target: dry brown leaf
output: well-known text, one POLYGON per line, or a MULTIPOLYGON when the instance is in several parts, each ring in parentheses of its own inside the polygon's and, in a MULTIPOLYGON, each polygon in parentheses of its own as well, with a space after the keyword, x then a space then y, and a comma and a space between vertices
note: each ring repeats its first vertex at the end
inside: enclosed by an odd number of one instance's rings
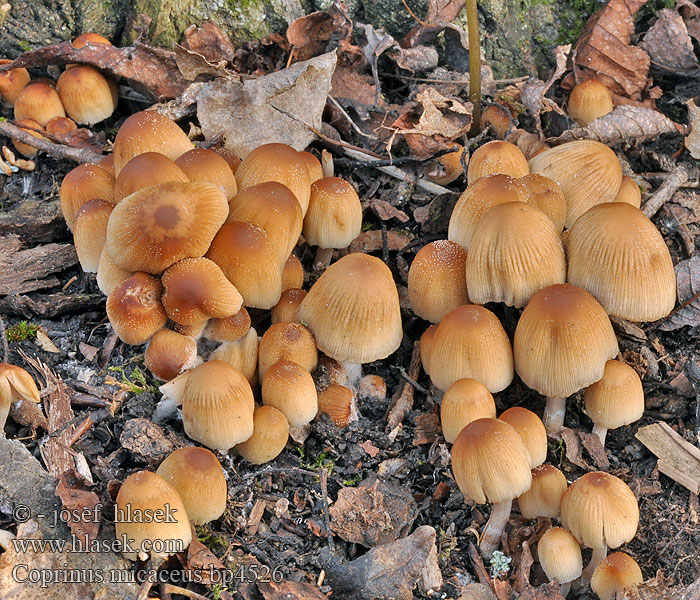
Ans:
POLYGON ((100 500, 96 493, 90 489, 91 485, 86 482, 75 470, 69 470, 61 475, 56 488, 56 494, 61 500, 63 507, 70 518, 67 523, 71 531, 86 548, 97 537, 102 519, 100 500), (86 539, 89 544, 84 544, 86 539))
POLYGON ((544 97, 545 95, 555 81, 565 72, 566 68, 567 58, 571 49, 571 44, 565 45, 557 46, 554 52, 556 64, 555 70, 547 82, 536 80, 527 81, 521 92, 521 100, 523 104, 535 119, 537 129, 541 134, 541 112, 552 110, 560 114, 565 115, 564 111, 552 100, 544 97))
POLYGON ((592 470, 590 465, 584 460, 581 454, 582 446, 576 431, 575 430, 565 427, 561 431, 561 438, 565 445, 566 453, 566 458, 570 463, 588 471, 592 470))
POLYGON ((661 113, 653 109, 636 106, 625 105, 616 107, 613 111, 592 121, 587 127, 575 128, 565 132, 557 138, 549 141, 556 143, 562 143, 580 139, 593 139, 609 145, 624 141, 640 141, 665 134, 681 132, 682 128, 661 113))
POLYGON ((45 332, 40 327, 36 332, 36 338, 35 343, 43 350, 50 353, 60 353, 60 351, 55 345, 45 332))
POLYGON ((455 20, 465 5, 465 0, 429 0, 427 13, 423 19, 423 23, 416 26, 407 34, 401 44, 402 48, 408 48, 428 43, 435 39, 444 28, 446 23, 450 23, 455 20))
POLYGON ((691 99, 687 102, 688 112, 688 120, 690 124, 690 130, 688 134, 685 138, 685 146, 688 150, 691 156, 696 159, 700 159, 700 108, 697 107, 693 99, 691 99))
POLYGON ((685 326, 695 327, 700 325, 700 256, 695 256, 676 265, 675 269, 677 282, 677 293, 680 306, 659 324, 659 329, 666 331, 672 331, 685 326))
POLYGON ((205 21, 199 27, 192 25, 186 29, 183 43, 183 47, 199 54, 212 63, 216 63, 221 61, 232 62, 235 56, 235 50, 228 37, 217 25, 209 21, 205 21))
POLYGON ((385 221, 394 218, 403 223, 407 222, 409 219, 405 212, 395 207, 385 200, 377 199, 372 199, 368 200, 367 205, 381 220, 385 221))
MULTIPOLYGON (((218 582, 215 572, 225 570, 224 564, 211 552, 207 546, 200 542, 192 525, 192 540, 187 550, 186 555, 178 555, 178 557, 189 576, 189 581, 195 581, 198 576, 202 578, 201 583, 206 585, 218 582)), ((218 574, 219 582, 222 574, 218 574)))
POLYGON ((676 74, 688 76, 697 74, 700 66, 694 52, 693 45, 684 21, 679 13, 671 9, 663 9, 656 14, 657 20, 648 31, 640 45, 649 55, 654 67, 676 74))
POLYGON ((395 52, 391 53, 391 57, 395 60, 398 67, 413 73, 421 71, 429 71, 437 67, 439 58, 437 50, 430 46, 419 45, 406 49, 400 48, 395 52))
MULTIPOLYGON (((383 248, 382 231, 378 230, 368 230, 360 233, 350 245, 348 249, 349 252, 356 252, 371 253, 383 248)), ((413 240, 411 235, 403 231, 387 230, 387 244, 389 251, 397 251, 402 249, 413 240)))
POLYGON ((374 446, 370 440, 366 440, 365 442, 358 444, 370 457, 375 458, 379 454, 380 450, 374 446))
POLYGON ((226 77, 230 75, 225 66, 227 61, 210 62, 204 55, 175 43, 174 49, 176 61, 178 68, 184 77, 189 81, 194 81, 201 75, 205 75, 211 77, 226 77))
POLYGON ((437 440, 441 433, 441 429, 437 415, 433 413, 424 413, 416 416, 414 420, 415 422, 414 438, 412 441, 412 446, 431 444, 437 440))
POLYGON ((294 48, 294 54, 295 62, 309 59, 339 47, 343 41, 348 43, 353 31, 353 24, 342 5, 334 3, 325 11, 317 11, 301 17, 292 22, 289 26, 286 33, 287 40, 294 48))

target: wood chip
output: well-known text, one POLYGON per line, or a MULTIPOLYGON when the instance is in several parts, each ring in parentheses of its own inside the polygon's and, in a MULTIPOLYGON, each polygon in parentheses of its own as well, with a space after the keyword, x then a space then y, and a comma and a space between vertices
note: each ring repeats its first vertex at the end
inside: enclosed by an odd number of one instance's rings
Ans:
POLYGON ((248 517, 246 527, 247 534, 251 536, 255 535, 265 510, 266 503, 263 499, 258 499, 251 510, 248 517))

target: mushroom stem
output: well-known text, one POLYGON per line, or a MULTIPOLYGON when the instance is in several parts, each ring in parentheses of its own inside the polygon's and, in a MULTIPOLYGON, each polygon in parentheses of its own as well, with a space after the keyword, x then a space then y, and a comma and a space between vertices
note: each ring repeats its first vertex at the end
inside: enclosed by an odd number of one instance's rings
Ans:
POLYGON ((479 545, 482 556, 487 557, 491 555, 500 545, 500 539, 511 512, 512 504, 512 499, 494 503, 490 517, 482 533, 479 545))
POLYGON ((5 377, 0 377, 0 436, 3 436, 3 431, 11 405, 12 398, 12 394, 9 383, 5 377))
POLYGON ((10 544, 11 544, 11 540, 17 538, 14 534, 9 531, 0 529, 0 548, 6 551, 9 550, 10 544))
POLYGON ((313 265, 315 270, 324 271, 330 264, 332 258, 333 252, 333 248, 321 248, 319 247, 316 254, 313 265))
POLYGON ((592 429, 592 433, 597 434, 600 439, 602 445, 605 446, 606 436, 608 428, 599 424, 595 423, 592 429))
POLYGON ((562 428, 564 424, 564 420, 566 409, 566 398, 561 398, 547 397, 546 406, 543 417, 543 422, 548 433, 558 433, 562 428))
POLYGON ((607 544, 600 548, 594 548, 590 561, 586 568, 582 571, 581 580, 582 584, 587 585, 589 584, 592 576, 597 566, 607 555, 607 544))
POLYGON ((481 67, 480 44, 477 4, 477 0, 467 0, 466 5, 466 9, 468 24, 469 55, 470 71, 469 98, 473 105, 473 120, 471 133, 474 134, 478 133, 480 129, 481 113, 481 67))
POLYGON ((321 156, 321 160, 323 176, 325 178, 334 176, 334 164, 332 155, 326 150, 323 150, 321 156))
POLYGON ((566 598, 570 590, 571 586, 571 582, 568 582, 560 585, 560 593, 562 597, 566 598))

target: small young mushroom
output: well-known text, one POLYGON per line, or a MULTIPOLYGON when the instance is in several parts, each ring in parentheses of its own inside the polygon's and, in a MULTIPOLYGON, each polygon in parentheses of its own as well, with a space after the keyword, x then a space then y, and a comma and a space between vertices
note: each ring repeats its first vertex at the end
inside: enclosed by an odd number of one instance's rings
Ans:
POLYGON ((257 381, 257 371, 259 340, 256 330, 251 326, 244 336, 234 341, 224 342, 210 355, 209 360, 216 360, 225 362, 243 374, 252 387, 257 381))
POLYGON ((615 202, 624 202, 631 205, 636 208, 639 209, 641 205, 641 192, 639 187, 635 181, 629 176, 623 175, 621 185, 618 193, 615 202))
POLYGON ((419 344, 420 344, 420 353, 422 368, 426 375, 430 375, 430 355, 432 350, 434 338, 438 325, 436 324, 432 324, 425 330, 421 336, 419 344))
POLYGON ((355 395, 351 389, 345 386, 336 384, 331 384, 322 392, 318 394, 318 415, 327 414, 337 427, 345 427, 352 421, 358 419, 355 395))
POLYGON ((66 114, 60 97, 53 85, 42 81, 32 81, 20 92, 15 101, 14 106, 14 116, 16 121, 27 119, 31 119, 37 122, 44 128, 52 118, 59 116, 64 117, 66 114))
POLYGON ((210 319, 203 334, 207 339, 221 343, 237 341, 246 336, 251 326, 251 320, 248 312, 243 306, 238 312, 231 316, 224 318, 216 318, 210 319))
POLYGON ((145 152, 136 156, 126 163, 114 181, 114 200, 118 202, 137 191, 150 186, 175 181, 186 182, 190 181, 186 174, 177 166, 173 160, 163 154, 156 152, 145 152))
POLYGON ((283 292, 289 289, 300 289, 303 287, 304 279, 304 271, 300 261, 294 254, 290 254, 285 263, 282 272, 282 290, 283 292))
POLYGON ((96 280, 100 291, 108 297, 116 287, 125 281, 135 273, 127 271, 117 266, 111 258, 105 246, 102 250, 98 264, 96 280))
POLYGON ((45 130, 48 134, 58 137, 64 136, 68 133, 77 130, 77 124, 71 119, 67 117, 53 117, 47 124, 45 130))
MULTIPOLYGON (((26 68, 18 68, 0 72, 0 95, 6 104, 13 106, 17 98, 30 81, 30 76, 26 68)), ((10 59, 0 59, 0 65, 5 65, 14 62, 10 59)))
POLYGON ((530 468, 533 469, 541 464, 546 460, 547 452, 547 434, 544 425, 538 416, 531 411, 522 407, 511 407, 502 413, 498 418, 503 421, 511 425, 518 433, 522 439, 528 451, 530 460, 530 468))
POLYGON ((259 373, 262 380, 268 369, 280 360, 292 361, 304 368, 307 372, 311 372, 316 367, 318 360, 318 353, 314 338, 310 331, 303 324, 286 322, 273 325, 265 332, 260 341, 258 356, 259 362, 259 373))
POLYGON ((308 371, 297 363, 287 360, 280 360, 271 366, 262 377, 262 394, 263 404, 267 406, 273 406, 284 414, 292 427, 300 427, 310 422, 316 415, 318 411, 317 393, 313 379, 308 371))
POLYGON ((234 175, 226 160, 210 149, 196 148, 183 153, 174 163, 186 174, 190 181, 206 182, 217 186, 225 192, 227 200, 231 200, 237 193, 237 183, 234 175))
POLYGON ((522 516, 527 519, 534 519, 541 517, 554 519, 559 517, 561 510, 561 500, 568 487, 566 478, 560 470, 553 466, 544 463, 532 469, 532 487, 518 498, 518 502, 522 516))
POLYGON ((585 127, 592 121, 597 118, 605 115, 613 110, 612 96, 609 90, 606 86, 596 79, 589 79, 576 85, 572 90, 569 96, 568 105, 568 111, 570 116, 578 123, 585 127))
POLYGON ((116 108, 119 97, 119 89, 117 84, 111 79, 105 76, 97 69, 91 66, 80 64, 64 71, 59 78, 56 85, 56 89, 68 116, 77 123, 82 124, 93 125, 106 119, 111 116, 116 108))
POLYGON ((487 143, 478 148, 473 154, 468 165, 468 181, 471 186, 479 177, 497 174, 508 175, 517 179, 531 173, 527 160, 518 147, 508 141, 496 140, 487 143))
POLYGON ((460 177, 463 173, 463 160, 465 164, 469 162, 469 157, 468 150, 458 143, 454 143, 450 145, 454 150, 439 157, 430 163, 427 167, 425 175, 428 180, 443 186, 448 185, 460 177))
POLYGON ((106 243, 107 229, 109 217, 114 207, 112 203, 97 199, 89 201, 82 206, 76 215, 73 228, 74 243, 81 267, 85 273, 97 273, 101 255, 106 243))
POLYGON ((440 417, 444 439, 449 443, 453 443, 462 429, 472 421, 482 418, 496 418, 496 409, 493 397, 486 386, 474 379, 464 378, 456 381, 445 391, 441 404, 440 417))
POLYGON ((561 235, 565 225, 566 217, 566 201, 559 185, 549 178, 536 173, 533 173, 520 178, 520 181, 526 185, 530 193, 530 195, 527 202, 547 215, 552 222, 558 235, 561 235))
POLYGON ((69 171, 63 179, 59 193, 61 210, 69 230, 72 230, 77 213, 84 204, 93 199, 100 199, 115 204, 114 191, 115 178, 104 169, 96 165, 88 164, 83 164, 69 171))
POLYGON ((320 179, 324 177, 323 170, 321 163, 313 154, 307 151, 300 151, 299 155, 305 164, 309 175, 309 181, 311 185, 320 179))
POLYGON ((151 339, 146 350, 144 358, 145 365, 156 378, 167 381, 171 380, 184 371, 191 369, 198 364, 197 345, 194 339, 165 328, 156 332, 151 339))
POLYGON ((165 326, 168 318, 161 302, 162 288, 160 280, 142 272, 136 272, 113 290, 107 298, 106 307, 106 312, 112 326, 122 341, 127 344, 138 345, 147 341, 160 329, 165 326))
POLYGON ((598 564, 591 578, 590 584, 593 592, 602 600, 611 600, 627 598, 623 593, 625 588, 643 582, 643 575, 637 562, 624 552, 617 552, 609 555, 598 564))
MULTIPOLYGON (((40 124, 32 119, 16 120, 16 125, 29 134, 38 139, 43 139, 43 136, 39 133, 45 130, 40 124)), ((38 153, 38 149, 28 144, 23 143, 13 138, 13 144, 16 150, 26 158, 30 159, 35 157, 38 153)))
POLYGON ((286 445, 289 437, 290 424, 283 412, 272 406, 260 406, 255 409, 253 418, 254 422, 254 428, 253 435, 247 440, 237 445, 235 449, 241 456, 249 462, 256 465, 263 464, 272 460, 280 454, 286 445))
POLYGON ((39 393, 36 384, 30 374, 25 370, 18 366, 6 363, 0 363, 0 435, 7 419, 12 403, 23 400, 39 403, 40 399, 39 393))
POLYGON ((308 293, 304 289, 286 289, 282 294, 278 303, 271 309, 271 324, 276 324, 286 322, 298 322, 296 314, 299 306, 308 293))
POLYGON ((560 593, 565 598, 569 593, 571 582, 581 576, 582 570, 582 556, 579 544, 571 533, 564 528, 554 527, 547 530, 538 541, 537 551, 538 559, 542 568, 550 581, 555 579, 561 584, 560 593))

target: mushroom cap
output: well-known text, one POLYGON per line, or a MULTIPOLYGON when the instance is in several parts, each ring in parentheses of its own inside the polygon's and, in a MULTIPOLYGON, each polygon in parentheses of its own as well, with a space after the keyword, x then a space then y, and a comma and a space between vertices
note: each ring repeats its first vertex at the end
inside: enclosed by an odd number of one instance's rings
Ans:
POLYGON ((123 199, 111 213, 107 233, 107 248, 116 265, 126 270, 159 274, 177 261, 190 257, 201 257, 207 250, 226 217, 227 203, 223 192, 211 184, 201 183, 168 182, 144 188, 123 199))
POLYGON ((141 344, 149 340, 155 332, 164 327, 167 321, 167 316, 161 302, 162 286, 160 280, 142 272, 137 272, 116 287, 108 297, 106 305, 106 312, 112 326, 122 341, 127 344, 136 345, 141 344))
POLYGON ((595 569, 590 582, 592 591, 602 600, 612 600, 618 597, 625 588, 643 582, 643 575, 637 562, 624 552, 617 552, 609 555, 599 563, 595 569))
POLYGON ((61 209, 68 228, 72 231, 76 216, 82 205, 93 199, 100 199, 116 205, 114 194, 114 177, 101 167, 93 164, 83 164, 69 171, 62 181, 59 193, 61 209))
POLYGON ((183 371, 193 368, 197 361, 197 344, 192 337, 182 335, 174 331, 163 328, 156 332, 151 339, 146 350, 144 360, 146 366, 155 377, 162 380, 169 381, 173 379, 183 371))
POLYGON ((267 369, 280 360, 287 360, 295 362, 310 372, 316 367, 318 360, 318 354, 314 338, 310 331, 304 325, 297 323, 280 323, 271 326, 262 337, 260 341, 258 356, 259 360, 259 371, 261 379, 265 376, 267 369))
POLYGON ((253 423, 254 401, 251 387, 245 376, 226 362, 211 359, 190 370, 184 389, 182 408, 185 433, 192 439, 210 448, 226 452, 232 447, 248 439, 253 433, 253 423))
POLYGON ((114 159, 113 154, 106 154, 101 157, 95 164, 100 167, 107 171, 113 178, 115 177, 114 170, 114 159))
POLYGON ((609 429, 614 429, 635 422, 642 417, 645 405, 642 383, 636 371, 628 365, 618 360, 611 360, 606 363, 603 376, 599 381, 587 387, 585 391, 585 404, 586 412, 593 422, 609 429))
POLYGON ((510 142, 499 140, 495 140, 480 146, 472 155, 468 167, 468 181, 470 185, 483 176, 498 174, 508 175, 517 179, 530 173, 530 169, 526 158, 519 148, 510 142))
POLYGON ((668 315, 675 305, 676 293, 676 279, 672 260, 664 239, 654 225, 641 211, 626 203, 613 202, 593 207, 579 218, 571 229, 566 243, 569 262, 568 281, 592 293, 609 314, 631 321, 654 321, 668 315))
POLYGON ((627 484, 615 476, 602 472, 591 472, 585 474, 571 484, 561 500, 561 520, 563 527, 571 531, 578 541, 590 548, 601 548, 605 546, 615 548, 631 540, 636 533, 639 520, 639 510, 637 500, 627 484))
POLYGON ((532 173, 520 178, 520 181, 526 185, 530 193, 528 203, 546 214, 552 222, 558 235, 561 235, 565 225, 566 219, 566 201, 559 185, 551 179, 542 175, 536 173, 532 173))
POLYGON ((463 146, 457 143, 454 143, 449 146, 455 150, 445 154, 435 159, 435 163, 431 163, 426 172, 426 178, 431 181, 440 185, 448 185, 460 177, 463 173, 462 159, 464 155, 464 163, 469 163, 469 155, 467 150, 465 155, 465 150, 463 146))
MULTIPOLYGON (((4 380, 9 384, 10 402, 14 402, 20 400, 26 400, 40 403, 40 395, 34 380, 26 370, 18 366, 7 363, 0 363, 0 379, 4 380)), ((5 401, 5 397, 1 400, 5 401)))
POLYGON ((526 304, 534 293, 548 286, 566 281, 566 262, 563 246, 552 222, 544 213, 524 202, 510 202, 493 206, 480 220, 471 239, 469 253, 466 260, 466 277, 471 301, 475 303, 500 302, 519 308, 526 304))
MULTIPOLYGON (((21 92, 30 81, 30 76, 26 68, 18 68, 0 72, 0 94, 7 104, 13 105, 21 92)), ((13 62, 11 59, 0 59, 0 65, 4 65, 13 62)))
POLYGON ((622 171, 620 162, 614 152, 606 145, 593 140, 576 140, 546 150, 531 158, 529 162, 531 171, 545 176, 558 183, 567 203, 566 227, 571 227, 579 217, 592 207, 598 204, 614 202, 622 182, 622 171))
MULTIPOLYGON (((67 117, 53 117, 47 124, 45 129, 47 133, 59 137, 65 135, 70 132, 77 130, 77 125, 73 120, 67 117)), ((99 163, 98 166, 102 166, 99 163)))
POLYGON ((304 271, 300 261, 295 255, 290 254, 285 263, 282 272, 282 290, 283 292, 289 289, 298 289, 302 288, 304 281, 304 271))
POLYGON ((299 306, 308 293, 305 290, 292 288, 284 291, 281 296, 279 302, 272 308, 271 315, 271 324, 275 324, 287 322, 298 322, 297 315, 297 311, 299 306))
POLYGON ((441 405, 440 414, 443 436, 448 443, 453 443, 462 429, 472 421, 482 418, 496 418, 496 409, 493 397, 487 388, 480 382, 474 379, 465 378, 458 380, 451 385, 444 394, 441 405))
POLYGON ((111 258, 105 245, 102 250, 98 264, 96 280, 100 291, 108 297, 116 287, 125 281, 135 273, 127 271, 117 266, 111 258))
POLYGON ((257 378, 257 371, 259 342, 256 330, 252 327, 250 327, 247 334, 235 341, 222 343, 210 356, 209 361, 215 360, 225 362, 243 374, 251 386, 255 385, 257 378))
POLYGON ((176 552, 184 552, 191 542, 191 527, 185 507, 177 491, 158 474, 147 471, 139 471, 126 478, 117 494, 116 503, 117 514, 124 516, 115 521, 116 538, 120 540, 124 536, 131 541, 135 551, 121 553, 130 560, 144 560, 149 557, 165 557, 176 552), (158 510, 161 518, 145 518, 145 515, 153 514, 158 510), (144 515, 143 519, 135 518, 139 513, 144 515))
POLYGON ((179 168, 173 160, 164 155, 157 152, 145 152, 136 156, 126 163, 114 181, 114 193, 115 203, 118 202, 137 191, 153 185, 175 181, 186 182, 190 181, 186 174, 179 168))
POLYGON ((621 186, 615 199, 615 202, 624 202, 631 205, 636 208, 639 209, 641 205, 641 192, 639 187, 633 179, 623 174, 621 186))
MULTIPOLYGON (((44 128, 37 122, 31 119, 16 120, 16 125, 29 134, 38 139, 43 139, 43 136, 39 132, 44 131, 44 128)), ((23 143, 13 138, 12 142, 16 150, 26 158, 34 158, 38 153, 38 149, 28 144, 23 143)))
POLYGON ((420 340, 420 348, 421 364, 426 375, 430 375, 430 357, 433 345, 435 333, 437 330, 438 324, 432 324, 422 333, 420 340))
POLYGON ((189 518, 196 525, 201 525, 217 519, 225 512, 227 500, 227 485, 223 470, 217 458, 211 451, 204 448, 191 446, 175 450, 162 461, 156 472, 159 475, 175 488, 179 495, 189 518))
POLYGON ((391 271, 380 259, 362 253, 352 253, 343 257, 329 267, 313 285, 299 307, 297 314, 299 320, 307 324, 314 336, 319 349, 336 360, 357 363, 367 363, 387 357, 399 347, 403 334, 398 294, 391 271))
POLYGON ((211 183, 219 187, 225 192, 228 201, 237 194, 237 184, 234 174, 226 160, 211 149, 195 148, 184 153, 175 161, 177 166, 186 174, 190 181, 195 181, 211 183))
POLYGON ((589 79, 578 84, 571 90, 568 101, 568 113, 577 122, 585 127, 592 121, 597 118, 607 114, 613 110, 612 96, 608 88, 596 79, 589 79))
POLYGON ((115 138, 113 148, 115 174, 118 175, 124 166, 134 157, 145 152, 153 151, 160 153, 176 161, 180 156, 194 147, 184 131, 179 128, 175 122, 155 111, 149 111, 136 112, 126 119, 120 128, 115 138))
POLYGON ((236 449, 242 457, 252 464, 263 464, 272 460, 280 454, 288 441, 290 425, 284 414, 273 406, 259 406, 254 410, 254 433, 247 441, 237 445, 236 449))
POLYGON ((513 499, 525 492, 531 486, 531 477, 528 452, 520 436, 510 425, 497 419, 483 418, 473 421, 461 430, 452 448, 452 471, 460 491, 478 504, 497 503, 513 499))
POLYGON ((527 386, 548 397, 565 398, 602 378, 606 362, 616 356, 619 351, 616 337, 608 316, 595 299, 586 291, 568 284, 557 284, 541 290, 533 295, 518 321, 513 344, 516 371, 527 386))
POLYGON ((513 377, 513 355, 509 338, 496 316, 484 307, 473 305, 465 305, 455 309, 446 315, 437 327, 430 352, 430 377, 433 384, 441 390, 446 390, 456 381, 463 378, 472 378, 480 381, 493 393, 503 390, 509 385, 513 377))
POLYGON ((262 379, 262 397, 264 405, 273 406, 279 410, 285 415, 291 426, 298 427, 310 422, 316 415, 318 411, 317 393, 312 376, 304 367, 292 361, 286 360, 280 360, 267 369, 262 379))
POLYGON ((323 169, 320 160, 310 152, 306 151, 300 151, 298 154, 303 161, 307 168, 309 179, 311 185, 323 177, 323 169))
POLYGON ((235 174, 242 160, 234 151, 228 148, 221 146, 214 146, 209 149, 215 152, 225 160, 229 166, 232 172, 235 174))
POLYGON ((110 41, 105 37, 99 34, 92 32, 88 32, 82 34, 75 38, 72 42, 72 46, 75 48, 81 48, 89 44, 99 44, 112 45, 110 41))
POLYGON ((506 135, 513 124, 513 120, 510 111, 503 104, 493 103, 488 105, 482 110, 480 124, 482 130, 488 127, 491 134, 500 139, 505 139, 506 135))
POLYGON ((53 86, 43 82, 37 82, 26 86, 19 94, 16 99, 14 105, 14 113, 15 121, 26 119, 31 119, 37 122, 44 128, 52 118, 59 116, 64 117, 66 114, 60 96, 53 86))
POLYGON ((362 226, 362 207, 356 191, 347 181, 337 177, 324 177, 315 182, 311 187, 310 200, 303 222, 303 234, 307 243, 313 247, 342 249, 346 247, 360 234, 362 226))
POLYGON ((408 294, 415 315, 437 324, 447 313, 459 306, 469 303, 465 273, 467 253, 459 244, 445 240, 439 240, 426 244, 416 255, 408 272, 408 294))
POLYGON ((532 469, 542 464, 546 459, 548 446, 546 430, 542 421, 535 413, 522 407, 511 407, 502 413, 498 418, 503 421, 509 423, 518 433, 521 437, 528 451, 530 460, 530 468, 532 469))
POLYGON ((352 419, 355 409, 355 396, 352 390, 345 386, 337 384, 331 384, 323 391, 318 394, 318 415, 323 414, 327 414, 337 427, 346 427, 352 419))
POLYGON ((537 552, 539 561, 549 580, 557 579, 560 584, 569 583, 582 575, 582 556, 579 544, 570 532, 560 527, 552 527, 543 534, 538 543, 537 552))
POLYGON ((68 116, 77 123, 91 125, 102 121, 111 116, 116 108, 119 97, 119 89, 117 84, 112 80, 106 77, 97 69, 88 65, 76 65, 61 74, 57 82, 56 88, 68 116))
POLYGON ((470 241, 480 220, 489 209, 498 204, 517 201, 527 202, 530 193, 526 185, 519 180, 504 174, 497 174, 480 178, 468 186, 456 203, 450 218, 448 229, 448 239, 457 243, 465 249, 469 251, 470 241))
POLYGON ((247 334, 251 326, 251 320, 248 312, 243 306, 241 309, 233 315, 225 318, 213 318, 209 321, 204 333, 205 338, 218 342, 230 342, 238 340, 247 334))
POLYGON ((83 205, 77 213, 74 224, 74 243, 83 272, 93 273, 97 272, 101 254, 106 242, 108 220, 114 205, 104 200, 91 200, 83 205))
POLYGON ((560 470, 553 466, 546 464, 542 464, 532 469, 532 484, 529 490, 517 498, 522 516, 527 519, 536 519, 537 517, 558 518, 561 511, 561 500, 568 487, 566 478, 560 470))

